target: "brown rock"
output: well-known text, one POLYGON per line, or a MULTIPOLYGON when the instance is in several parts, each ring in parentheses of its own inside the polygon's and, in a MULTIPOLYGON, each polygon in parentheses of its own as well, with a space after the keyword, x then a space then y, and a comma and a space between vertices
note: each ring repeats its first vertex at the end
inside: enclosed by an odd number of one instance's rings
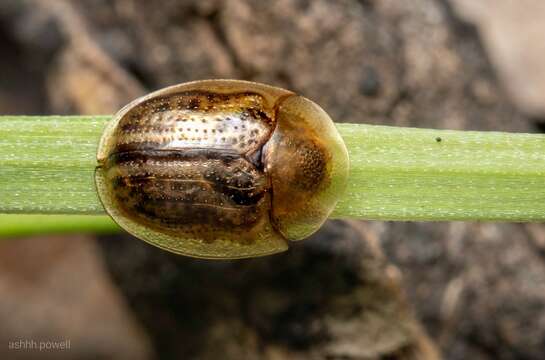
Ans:
POLYGON ((523 111, 536 117, 545 115, 545 42, 543 38, 545 31, 545 2, 538 0, 523 0, 519 1, 497 0, 474 1, 470 0, 449 0, 457 11, 460 17, 476 26, 482 39, 492 63, 498 71, 504 86, 508 91, 510 96, 523 111))
POLYGON ((50 237, 14 240, 4 240, 0 245, 0 344, 0 358, 5 359, 137 359, 152 359, 152 352, 149 342, 127 308, 125 301, 110 281, 101 261, 95 243, 87 237, 76 236, 71 238, 61 237, 50 237), (64 344, 64 349, 47 348, 64 344))

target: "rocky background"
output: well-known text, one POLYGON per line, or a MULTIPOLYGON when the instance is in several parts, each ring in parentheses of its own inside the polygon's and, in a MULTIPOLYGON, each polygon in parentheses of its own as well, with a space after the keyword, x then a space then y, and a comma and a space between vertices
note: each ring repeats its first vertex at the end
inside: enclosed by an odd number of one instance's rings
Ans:
MULTIPOLYGON (((34 238, 0 242, 0 359, 471 359, 543 359, 545 355, 545 228, 538 224, 445 223, 399 223, 338 221, 329 223, 311 239, 297 244, 286 253, 262 259, 215 262, 176 257, 124 235, 96 239, 88 236, 34 238), (70 351, 10 351, 7 343, 22 339, 70 340, 70 351)), ((157 88, 189 80, 209 78, 237 78, 265 82, 294 90, 320 103, 336 121, 437 128, 545 132, 545 3, 540 0, 313 0, 225 0, 114 0, 1 0, 0 5, 0 114, 111 114, 133 98, 157 88)))

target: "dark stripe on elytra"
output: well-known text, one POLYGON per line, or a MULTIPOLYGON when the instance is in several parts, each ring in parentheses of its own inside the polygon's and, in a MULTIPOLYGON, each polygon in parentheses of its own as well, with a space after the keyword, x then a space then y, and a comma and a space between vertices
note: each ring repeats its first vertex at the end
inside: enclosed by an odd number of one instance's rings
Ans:
POLYGON ((131 196, 139 201, 160 201, 161 199, 170 200, 174 200, 185 203, 194 203, 203 198, 203 188, 208 189, 204 191, 215 192, 204 195, 210 200, 222 198, 222 201, 226 202, 239 206, 248 206, 257 204, 264 196, 266 191, 257 191, 253 186, 243 187, 237 187, 227 184, 221 180, 217 181, 210 179, 188 179, 154 178, 144 175, 130 175, 126 177, 117 176, 113 182, 118 191, 123 188, 127 188, 131 196), (146 191, 138 190, 147 185, 153 186, 153 188, 146 191))
POLYGON ((234 227, 245 226, 243 225, 251 226, 255 221, 256 217, 251 215, 256 214, 256 207, 240 208, 235 210, 238 215, 226 213, 226 209, 221 207, 214 208, 203 204, 188 204, 182 203, 172 200, 164 200, 159 203, 152 203, 142 202, 134 205, 134 209, 141 215, 153 221, 171 225, 180 228, 189 225, 213 224, 223 229, 227 226, 234 227), (247 221, 239 225, 237 220, 241 218, 247 221))
POLYGON ((260 192, 248 193, 245 191, 241 191, 235 188, 227 187, 223 184, 216 181, 213 185, 215 191, 225 194, 228 198, 236 204, 241 206, 257 204, 264 196, 266 192, 260 192))
MULTIPOLYGON (((143 150, 117 153, 110 156, 108 166, 120 165, 134 162, 144 164, 146 160, 151 159, 155 162, 186 161, 206 160, 220 160, 224 166, 228 166, 232 162, 241 158, 239 154, 223 150, 204 148, 199 149, 191 148, 193 149, 175 150, 143 150)), ((224 174, 217 174, 217 176, 208 176, 204 172, 201 178, 196 181, 194 187, 199 190, 204 187, 197 182, 206 182, 212 187, 212 191, 225 196, 236 205, 243 205, 241 206, 256 204, 264 196, 264 192, 253 188, 254 182, 252 176, 240 177, 233 174, 229 174, 232 181, 236 182, 227 183, 224 174)), ((140 187, 146 184, 153 185, 157 191, 163 191, 162 195, 169 199, 168 195, 169 191, 183 191, 180 189, 170 189, 175 184, 168 184, 168 179, 162 182, 160 177, 149 178, 149 174, 133 175, 129 175, 127 179, 129 184, 133 184, 140 187)), ((114 180, 114 185, 116 188, 127 186, 125 182, 119 177, 114 180)), ((188 192, 195 191, 188 188, 185 190, 188 202, 194 201, 188 192)), ((169 174, 171 176, 177 174, 174 172, 169 174)), ((142 199, 143 202, 149 199, 142 199)))
POLYGON ((187 178, 180 178, 172 177, 174 174, 162 175, 163 176, 144 174, 130 174, 126 176, 117 175, 113 180, 113 187, 140 186, 155 182, 170 183, 169 189, 173 191, 181 191, 187 187, 196 186, 197 183, 210 184, 221 183, 225 188, 223 192, 224 194, 228 191, 241 192, 251 192, 255 190, 254 183, 247 181, 243 184, 224 184, 224 179, 220 177, 218 181, 211 177, 187 178))
POLYGON ((107 166, 119 165, 131 162, 143 162, 150 160, 166 162, 173 161, 217 160, 221 160, 226 165, 242 157, 238 153, 225 149, 203 148, 190 148, 181 150, 158 150, 154 148, 152 149, 143 149, 119 152, 112 154, 108 159, 107 166))

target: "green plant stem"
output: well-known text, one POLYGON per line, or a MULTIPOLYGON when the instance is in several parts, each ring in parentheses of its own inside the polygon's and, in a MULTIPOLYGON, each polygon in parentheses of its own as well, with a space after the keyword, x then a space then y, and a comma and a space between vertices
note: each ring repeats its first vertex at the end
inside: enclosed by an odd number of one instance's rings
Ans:
POLYGON ((436 130, 392 127, 340 124, 339 128, 349 150, 351 162, 351 174, 346 194, 339 203, 333 216, 385 220, 432 221, 445 220, 478 220, 535 222, 545 220, 545 136, 538 134, 436 130))
POLYGON ((86 233, 93 234, 111 234, 118 233, 120 229, 109 217, 100 215, 54 215, 2 214, 0 217, 0 238, 11 238, 35 235, 58 234, 86 233))
MULTIPOLYGON (((431 221, 448 220, 539 221, 545 220, 545 135, 417 129, 354 124, 337 124, 350 153, 351 171, 347 191, 332 214, 332 218, 359 218, 363 219, 431 221)), ((94 187, 95 152, 101 133, 110 116, 2 116, 0 120, 0 213, 25 214, 104 214, 94 187)))

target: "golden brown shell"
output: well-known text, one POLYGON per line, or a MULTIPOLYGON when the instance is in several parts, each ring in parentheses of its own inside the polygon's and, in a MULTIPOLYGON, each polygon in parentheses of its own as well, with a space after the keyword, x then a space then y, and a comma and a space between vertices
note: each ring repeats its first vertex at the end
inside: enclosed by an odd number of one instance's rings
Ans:
POLYGON ((255 83, 231 80, 206 80, 169 87, 132 102, 119 112, 105 130, 98 149, 97 190, 106 210, 120 226, 136 236, 162 248, 185 255, 208 258, 240 258, 270 254, 287 249, 286 241, 304 238, 318 229, 332 210, 345 185, 348 169, 347 153, 341 139, 327 114, 312 102, 285 90, 255 83))

